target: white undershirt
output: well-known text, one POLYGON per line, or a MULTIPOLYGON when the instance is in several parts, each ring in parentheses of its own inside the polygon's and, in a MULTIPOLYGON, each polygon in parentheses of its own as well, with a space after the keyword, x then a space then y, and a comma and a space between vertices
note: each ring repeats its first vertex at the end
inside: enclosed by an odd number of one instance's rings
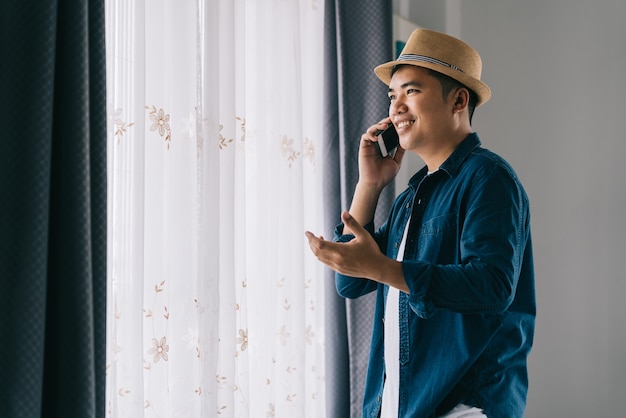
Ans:
MULTIPOLYGON (((384 336, 384 351, 385 371, 386 375, 383 392, 382 406, 380 418, 398 418, 399 388, 399 290, 393 287, 389 286, 385 307, 384 336)), ((405 228, 396 260, 401 262, 403 258, 410 219, 405 228)))

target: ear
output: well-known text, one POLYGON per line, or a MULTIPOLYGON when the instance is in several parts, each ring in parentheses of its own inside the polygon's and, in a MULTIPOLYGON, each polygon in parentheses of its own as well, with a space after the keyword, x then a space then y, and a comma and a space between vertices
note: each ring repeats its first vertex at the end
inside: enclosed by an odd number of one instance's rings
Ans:
POLYGON ((467 107, 469 103, 470 96, 469 92, 466 88, 462 87, 454 91, 454 111, 457 112, 461 111, 467 107))

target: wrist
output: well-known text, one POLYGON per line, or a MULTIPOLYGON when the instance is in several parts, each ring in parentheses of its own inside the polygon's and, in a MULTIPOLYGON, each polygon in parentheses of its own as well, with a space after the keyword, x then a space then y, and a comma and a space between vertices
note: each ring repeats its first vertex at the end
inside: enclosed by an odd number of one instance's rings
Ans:
POLYGON ((369 184, 360 182, 356 186, 349 212, 361 225, 365 225, 373 220, 380 193, 379 189, 369 184))
POLYGON ((380 184, 377 182, 372 182, 366 181, 359 179, 356 185, 355 191, 361 191, 368 194, 377 196, 381 194, 386 185, 384 184, 380 184))
POLYGON ((358 199, 365 204, 373 205, 375 207, 381 194, 384 187, 374 183, 359 181, 356 185, 354 194, 353 199, 358 199))
POLYGON ((378 267, 375 271, 375 277, 371 278, 376 281, 398 289, 406 293, 410 293, 406 282, 402 268, 402 262, 393 259, 388 257, 384 256, 385 260, 377 264, 378 267))

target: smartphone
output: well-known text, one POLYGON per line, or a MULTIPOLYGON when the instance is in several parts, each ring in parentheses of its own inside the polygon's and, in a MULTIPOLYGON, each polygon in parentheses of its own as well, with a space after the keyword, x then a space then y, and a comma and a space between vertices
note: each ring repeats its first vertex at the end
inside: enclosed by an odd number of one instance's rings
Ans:
POLYGON ((377 132, 376 135, 378 139, 377 143, 382 157, 392 156, 393 157, 397 148, 399 145, 399 138, 397 133, 393 124, 389 124, 387 129, 377 132))

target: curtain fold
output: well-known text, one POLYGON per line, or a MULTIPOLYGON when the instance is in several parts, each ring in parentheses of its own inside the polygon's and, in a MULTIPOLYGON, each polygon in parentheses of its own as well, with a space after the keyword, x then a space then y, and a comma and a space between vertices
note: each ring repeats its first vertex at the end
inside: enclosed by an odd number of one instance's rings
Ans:
MULTIPOLYGON (((325 12, 324 121, 324 190, 327 197, 324 204, 325 236, 331 236, 335 226, 339 221, 341 211, 349 209, 354 188, 358 179, 358 149, 361 135, 370 126, 388 115, 387 87, 373 73, 374 67, 392 59, 392 3, 384 0, 367 0, 356 3, 348 0, 327 0, 325 12)), ((327 384, 327 417, 361 417, 363 390, 366 376, 375 299, 373 294, 354 300, 345 301, 337 296, 334 284, 334 273, 326 270, 327 337, 326 372, 328 377, 327 384)), ((380 197, 375 222, 378 226, 385 219, 395 195, 394 187, 390 184, 380 197)))
POLYGON ((29 2, 5 1, 0 7, 0 40, 4 54, 0 74, 1 104, 0 121, 5 128, 5 146, 0 155, 0 189, 4 195, 0 225, 2 248, 0 252, 0 277, 4 286, 0 298, 3 343, 0 347, 2 378, 0 385, 0 406, 3 416, 79 416, 104 417, 105 388, 106 224, 107 195, 106 184, 106 139, 104 9, 102 1, 83 1, 29 2))

